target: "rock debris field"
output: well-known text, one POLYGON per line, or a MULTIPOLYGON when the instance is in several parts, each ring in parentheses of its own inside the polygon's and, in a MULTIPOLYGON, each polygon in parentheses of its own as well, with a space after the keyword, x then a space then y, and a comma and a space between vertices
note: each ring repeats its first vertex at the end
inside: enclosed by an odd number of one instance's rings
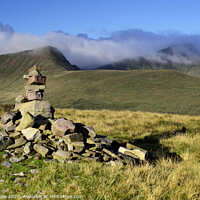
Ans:
POLYGON ((111 165, 132 165, 141 161, 142 162, 146 160, 148 156, 148 152, 130 143, 123 143, 116 140, 111 140, 104 136, 97 134, 92 126, 87 127, 87 126, 81 123, 77 123, 65 118, 54 119, 54 110, 49 101, 43 100, 43 96, 46 85, 46 77, 41 75, 39 67, 34 65, 23 78, 27 80, 27 83, 25 87, 26 92, 24 96, 20 94, 15 100, 15 107, 13 111, 4 115, 1 119, 0 124, 0 151, 4 151, 3 158, 9 159, 2 164, 8 167, 12 166, 12 163, 18 163, 25 159, 30 158, 38 159, 43 158, 47 161, 54 162, 66 163, 83 161, 104 162, 111 165))

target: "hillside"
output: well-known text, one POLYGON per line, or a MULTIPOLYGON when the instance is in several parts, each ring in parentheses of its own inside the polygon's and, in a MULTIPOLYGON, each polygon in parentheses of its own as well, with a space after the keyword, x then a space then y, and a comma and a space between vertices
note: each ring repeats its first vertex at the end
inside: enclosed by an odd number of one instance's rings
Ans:
POLYGON ((4 96, 8 95, 10 99, 10 97, 14 91, 23 91, 25 82, 22 78, 24 74, 27 74, 29 68, 36 64, 42 68, 41 72, 47 76, 51 76, 54 74, 60 74, 66 71, 70 70, 79 70, 79 68, 70 64, 59 50, 53 47, 47 46, 41 48, 9 54, 0 55, 0 87, 1 99, 4 99, 3 102, 7 102, 7 97, 4 96))
POLYGON ((23 75, 29 68, 35 64, 40 66, 42 68, 42 72, 47 74, 50 73, 58 71, 59 72, 65 70, 79 70, 78 66, 71 65, 69 62, 63 55, 59 50, 54 47, 48 46, 44 47, 43 47, 31 50, 24 51, 16 53, 0 55, 0 78, 10 77, 12 74, 16 76, 17 75, 23 75))
MULTIPOLYGON (((120 71, 98 70, 92 70, 90 71, 65 71, 60 73, 48 74, 47 79, 47 88, 45 91, 44 98, 49 99, 51 103, 54 107, 88 109, 101 109, 122 110, 141 111, 184 114, 199 115, 200 113, 200 78, 187 75, 177 71, 120 71)), ((20 77, 15 79, 10 82, 0 82, 0 104, 5 103, 14 103, 14 98, 20 94, 24 94, 24 86, 27 82, 20 77), (20 78, 22 84, 19 86, 19 78, 20 78)))
POLYGON ((182 45, 176 45, 168 47, 157 52, 157 54, 153 56, 141 57, 137 58, 129 58, 116 62, 96 68, 96 69, 117 70, 176 70, 192 75, 196 76, 200 76, 200 52, 193 45, 189 44, 186 44, 182 45))

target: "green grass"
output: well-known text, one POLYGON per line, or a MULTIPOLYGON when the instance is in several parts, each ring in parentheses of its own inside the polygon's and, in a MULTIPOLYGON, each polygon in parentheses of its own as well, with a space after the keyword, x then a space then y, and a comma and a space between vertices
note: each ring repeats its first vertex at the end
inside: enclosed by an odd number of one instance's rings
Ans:
MULTIPOLYGON (((124 110, 152 112, 180 114, 199 115, 200 113, 200 78, 187 75, 177 71, 102 71, 68 71, 62 70, 55 73, 50 71, 42 74, 47 76, 47 88, 45 91, 44 98, 49 100, 54 107, 98 110, 102 109, 119 110, 124 110)), ((8 74, 5 80, 0 80, 0 103, 14 103, 14 98, 20 94, 24 94, 24 86, 27 82, 22 79, 22 73, 26 74, 26 69, 19 75, 14 72, 10 75, 8 74)))
MULTIPOLYGON (((145 199, 143 200, 178 199, 199 199, 200 195, 200 153, 200 117, 183 115, 176 115, 138 112, 101 110, 100 111, 69 109, 56 109, 55 117, 65 117, 76 122, 84 123, 88 126, 92 125, 98 134, 105 135, 112 139, 120 139, 124 141, 131 141, 136 145, 152 152, 154 156, 153 162, 149 162, 142 165, 117 167, 113 167, 100 163, 74 163, 70 164, 46 163, 41 160, 34 160, 30 159, 17 164, 14 164, 12 168, 8 169, 0 165, 0 179, 5 180, 0 185, 1 195, 20 195, 21 198, 24 195, 37 195, 37 191, 42 191, 42 195, 48 195, 49 199, 51 195, 77 195, 81 195, 82 199, 105 199, 109 200, 118 199, 145 199), (21 179, 22 185, 18 185, 14 183, 12 173, 18 173, 23 171, 26 172, 27 177, 21 179), (35 168, 39 170, 39 174, 30 174, 30 168, 35 168), (3 179, 1 175, 7 175, 3 179), (32 164, 32 167, 27 166, 32 164)), ((1 152, 0 158, 1 162, 3 161, 1 152)))

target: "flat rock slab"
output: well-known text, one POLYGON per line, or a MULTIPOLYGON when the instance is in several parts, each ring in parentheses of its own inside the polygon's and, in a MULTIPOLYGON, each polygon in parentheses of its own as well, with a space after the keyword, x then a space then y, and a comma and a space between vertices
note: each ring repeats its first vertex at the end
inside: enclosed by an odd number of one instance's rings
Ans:
POLYGON ((30 127, 22 130, 22 134, 24 135, 27 140, 34 140, 36 137, 39 132, 40 134, 40 130, 35 128, 30 127))
POLYGON ((25 143, 27 144, 25 145, 23 150, 26 155, 30 153, 32 150, 31 142, 27 142, 29 143, 25 143))
POLYGON ((59 159, 57 160, 61 159, 65 159, 69 158, 72 154, 71 152, 60 150, 57 151, 52 154, 52 155, 54 159, 59 159))
POLYGON ((14 144, 7 147, 7 149, 17 148, 18 147, 23 146, 26 142, 26 140, 22 137, 17 139, 16 139, 14 144))
POLYGON ((118 151, 123 154, 130 156, 134 158, 137 158, 141 160, 146 160, 147 155, 147 151, 139 149, 134 149, 130 150, 124 147, 120 147, 118 151))
POLYGON ((41 101, 33 100, 35 101, 25 102, 27 103, 22 103, 18 108, 22 115, 22 116, 27 112, 28 112, 35 117, 39 115, 44 117, 47 118, 52 118, 51 107, 49 101, 41 101))
POLYGON ((63 135, 63 139, 65 143, 66 144, 74 142, 79 142, 83 141, 83 135, 80 133, 71 133, 73 134, 68 134, 64 136, 63 135))
POLYGON ((20 121, 20 124, 16 127, 15 131, 23 131, 21 130, 25 129, 29 127, 32 127, 34 125, 34 121, 35 121, 33 116, 28 112, 26 112, 28 111, 24 112, 22 117, 20 121))
POLYGON ((58 119, 52 124, 52 133, 55 135, 59 136, 63 136, 67 133, 65 132, 74 132, 75 130, 75 123, 74 125, 73 121, 62 118, 58 119))
POLYGON ((28 85, 45 85, 46 83, 46 77, 44 76, 31 76, 33 77, 29 77, 28 81, 28 85))
POLYGON ((96 133, 93 127, 91 126, 87 127, 84 127, 88 130, 88 134, 91 138, 95 138, 96 137, 96 133))
POLYGON ((42 155, 44 157, 45 157, 49 150, 46 148, 40 145, 36 144, 33 146, 33 147, 35 151, 42 155))

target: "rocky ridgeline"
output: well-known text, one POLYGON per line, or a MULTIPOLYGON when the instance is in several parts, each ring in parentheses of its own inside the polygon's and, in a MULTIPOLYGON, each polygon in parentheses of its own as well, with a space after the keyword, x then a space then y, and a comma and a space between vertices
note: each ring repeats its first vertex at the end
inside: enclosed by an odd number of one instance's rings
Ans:
POLYGON ((31 158, 38 159, 42 157, 47 159, 50 161, 57 161, 62 163, 69 162, 74 162, 71 160, 82 160, 107 162, 111 164, 117 164, 121 165, 134 163, 139 160, 145 160, 147 157, 147 151, 139 148, 129 143, 122 143, 111 140, 105 136, 97 135, 93 127, 87 127, 83 124, 79 123, 75 123, 72 121, 64 118, 54 119, 54 110, 48 101, 43 100, 43 95, 46 84, 46 77, 41 75, 37 66, 33 66, 29 71, 28 75, 24 75, 24 77, 27 81, 27 85, 25 86, 26 92, 25 96, 20 95, 16 99, 15 107, 13 111, 4 115, 1 120, 0 127, 0 150, 4 150, 3 158, 10 158, 4 164, 9 166, 9 162, 19 162, 27 158, 31 158))

